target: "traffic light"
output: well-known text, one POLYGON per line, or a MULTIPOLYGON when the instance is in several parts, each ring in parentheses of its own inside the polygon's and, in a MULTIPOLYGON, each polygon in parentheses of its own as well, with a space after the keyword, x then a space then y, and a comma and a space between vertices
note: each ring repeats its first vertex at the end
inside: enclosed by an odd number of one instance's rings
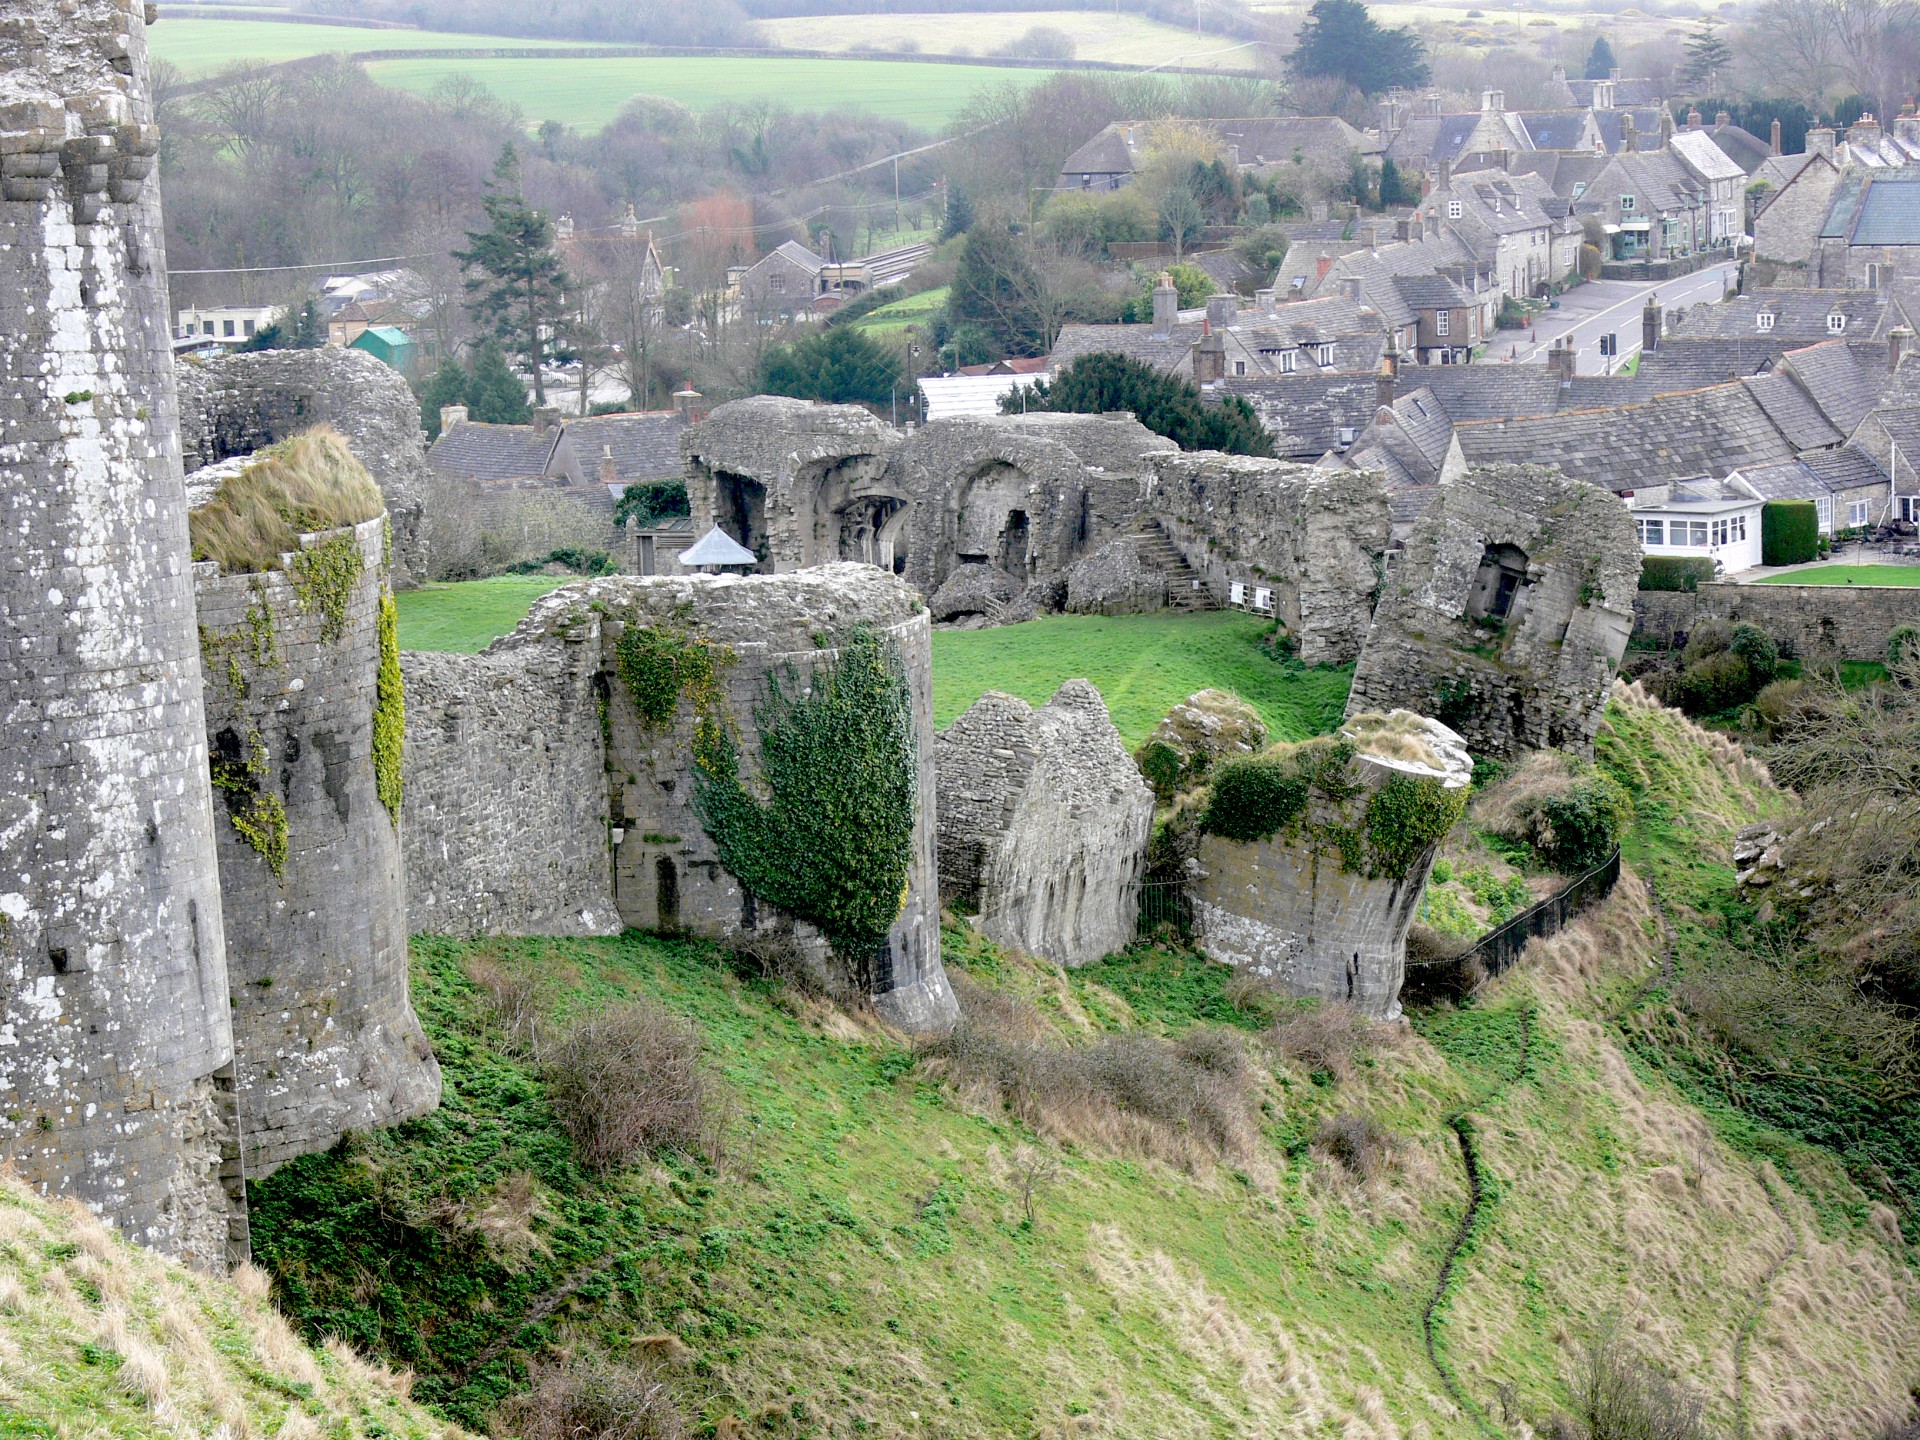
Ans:
POLYGON ((1602 357, 1614 357, 1618 355, 1618 343, 1617 334, 1613 333, 1602 334, 1599 339, 1600 353, 1602 357))

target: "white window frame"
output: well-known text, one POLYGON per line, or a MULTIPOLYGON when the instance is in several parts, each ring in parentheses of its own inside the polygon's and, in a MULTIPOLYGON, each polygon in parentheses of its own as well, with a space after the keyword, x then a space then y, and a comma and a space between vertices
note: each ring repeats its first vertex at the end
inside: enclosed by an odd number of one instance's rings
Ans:
POLYGON ((1821 532, 1831 534, 1833 529, 1832 497, 1828 496, 1822 496, 1815 499, 1818 527, 1821 532))
POLYGON ((786 286, 786 274, 778 270, 770 271, 767 278, 767 288, 770 293, 784 293, 786 286))
POLYGON ((1664 548, 1666 543, 1664 518, 1659 516, 1638 517, 1636 523, 1642 549, 1659 547, 1664 548))
POLYGON ((1848 511, 1848 529, 1862 528, 1869 523, 1870 509, 1870 502, 1862 500, 1849 502, 1848 511))
POLYGON ((1463 206, 1461 200, 1451 198, 1448 202, 1448 218, 1457 220, 1463 217, 1463 206))
POLYGON ((1836 335, 1845 333, 1847 324, 1847 318, 1845 314, 1837 312, 1830 312, 1826 318, 1828 333, 1836 335))
POLYGON ((1773 330, 1776 317, 1774 312, 1762 310, 1756 314, 1756 329, 1761 332, 1767 332, 1773 330))
POLYGON ((1316 356, 1316 363, 1322 367, 1330 367, 1334 362, 1334 346, 1329 343, 1322 343, 1317 347, 1316 356))
POLYGON ((1450 335, 1451 312, 1445 309, 1436 311, 1435 320, 1435 334, 1440 337, 1446 337, 1450 335))
POLYGON ((1295 373, 1297 364, 1297 352, 1293 350, 1282 351, 1279 357, 1279 367, 1280 373, 1287 374, 1295 373))

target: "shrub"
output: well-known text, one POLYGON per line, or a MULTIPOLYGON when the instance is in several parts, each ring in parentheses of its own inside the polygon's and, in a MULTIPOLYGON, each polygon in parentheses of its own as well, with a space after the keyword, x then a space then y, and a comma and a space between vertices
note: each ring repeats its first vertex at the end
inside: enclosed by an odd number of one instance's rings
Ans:
POLYGON ((1713 580, 1716 565, 1711 559, 1690 557, 1644 557, 1638 588, 1643 591, 1696 591, 1699 584, 1713 580))
POLYGON ((1778 644, 1767 633, 1751 625, 1742 624, 1735 626, 1727 648, 1747 664, 1752 680, 1759 686, 1771 681, 1777 672, 1779 660, 1778 644))
POLYGON ((540 1020, 537 1001, 537 983, 532 975, 508 969, 493 960, 477 957, 465 963, 467 977, 485 993, 495 1023, 499 1028, 510 1051, 538 1054, 540 1040, 540 1020))
POLYGON ((1768 732, 1778 731, 1788 724, 1805 690, 1805 682, 1797 677, 1770 682, 1755 697, 1753 704, 1757 719, 1768 732))
POLYGON ((1890 669, 1898 669, 1904 664, 1920 657, 1920 627, 1902 624, 1896 627, 1889 633, 1886 644, 1886 663, 1890 669))
POLYGON ((1350 1081, 1355 1075, 1361 1054, 1378 1046, 1378 1036, 1373 1022, 1352 1007, 1338 1002, 1322 1002, 1300 1010, 1276 1026, 1271 1034, 1274 1046, 1288 1062, 1312 1074, 1324 1074, 1337 1083, 1350 1081))
POLYGON ((578 1359, 562 1364, 534 1362, 529 1389, 503 1402, 497 1413, 503 1433, 515 1434, 522 1440, 684 1440, 693 1433, 663 1383, 649 1365, 593 1359, 578 1359))
POLYGON ((549 1101, 584 1165, 599 1172, 618 1168, 644 1153, 670 1148, 711 1157, 717 1150, 718 1108, 716 1090, 703 1064, 699 1031, 688 1021, 648 1001, 629 1001, 581 1018, 566 1032, 543 1063, 549 1101))
POLYGON ((617 568, 610 553, 603 550, 572 546, 555 548, 542 556, 517 562, 507 567, 510 574, 535 574, 543 572, 547 566, 557 564, 585 576, 602 576, 616 573, 617 568))
POLYGON ((1311 1142, 1311 1148, 1322 1156, 1331 1160, 1356 1179, 1369 1180, 1383 1169, 1389 1157, 1391 1138, 1372 1116, 1364 1112, 1346 1112, 1321 1119, 1311 1142))
POLYGON ((1762 506, 1762 562, 1769 566, 1796 565, 1813 559, 1817 556, 1820 539, 1817 510, 1813 501, 1771 501, 1762 506))
POLYGON ((1589 1342, 1568 1388, 1575 1399, 1576 1424, 1558 1428, 1586 1440, 1704 1440, 1708 1433, 1704 1423, 1702 1402, 1648 1362, 1632 1352, 1611 1324, 1589 1342))
POLYGON ((1545 798, 1541 810, 1551 832, 1542 857, 1563 874, 1580 874, 1603 863, 1617 847, 1632 818, 1632 800, 1624 788, 1608 773, 1597 771, 1580 781, 1567 795, 1545 798))
POLYGON ((1743 703, 1757 693, 1749 667, 1741 658, 1730 651, 1722 651, 1684 669, 1678 679, 1674 694, 1680 709, 1693 716, 1713 715, 1743 703))

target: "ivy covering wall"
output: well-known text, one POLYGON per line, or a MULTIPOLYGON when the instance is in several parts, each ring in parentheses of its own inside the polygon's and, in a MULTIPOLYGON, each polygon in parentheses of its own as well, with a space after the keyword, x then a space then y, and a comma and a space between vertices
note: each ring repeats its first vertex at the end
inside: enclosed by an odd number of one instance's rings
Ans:
POLYGON ((405 724, 404 686, 397 642, 397 605, 390 591, 383 588, 378 605, 377 626, 379 654, 374 714, 372 720, 372 754, 377 794, 395 824, 399 823, 403 797, 403 759, 405 724))

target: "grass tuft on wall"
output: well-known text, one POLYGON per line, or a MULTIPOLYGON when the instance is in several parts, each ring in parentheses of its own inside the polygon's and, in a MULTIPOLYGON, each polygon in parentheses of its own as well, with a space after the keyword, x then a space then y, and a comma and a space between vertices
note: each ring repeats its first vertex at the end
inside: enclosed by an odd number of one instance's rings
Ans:
POLYGON ((252 573, 283 568, 283 556, 299 550, 299 536, 343 528, 378 517, 385 507, 377 486, 335 430, 320 425, 262 451, 256 462, 224 481, 206 504, 191 512, 189 519, 191 549, 195 561, 215 561, 226 573, 252 573))

